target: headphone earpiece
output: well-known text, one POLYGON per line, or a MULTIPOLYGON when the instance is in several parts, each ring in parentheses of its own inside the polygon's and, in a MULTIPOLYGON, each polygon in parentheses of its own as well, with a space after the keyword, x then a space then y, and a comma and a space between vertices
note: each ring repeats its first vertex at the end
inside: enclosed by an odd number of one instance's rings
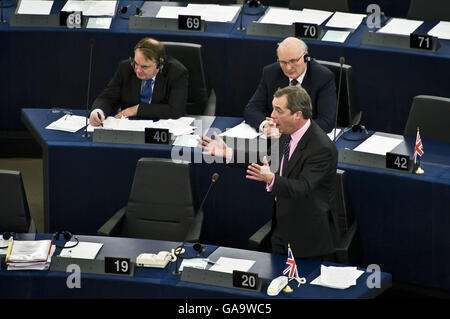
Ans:
POLYGON ((193 247, 194 250, 197 251, 198 255, 200 255, 205 252, 205 248, 199 243, 198 242, 194 244, 193 247))
MULTIPOLYGON (((3 240, 7 241, 8 240, 12 237, 14 238, 15 234, 14 232, 5 232, 2 234, 3 240)), ((8 248, 9 245, 5 246, 1 246, 0 249, 8 248)))
POLYGON ((79 241, 77 237, 73 236, 69 231, 57 231, 59 232, 55 232, 52 237, 52 242, 59 240, 60 240, 60 236, 63 235, 63 237, 66 241, 70 241, 72 238, 75 239, 75 243, 69 246, 61 246, 55 243, 55 246, 59 248, 72 248, 78 245, 79 241))
POLYGON ((307 54, 304 54, 303 58, 304 56, 304 62, 306 62, 306 63, 311 61, 311 57, 307 54))
POLYGON ((140 8, 133 4, 134 5, 129 5, 123 6, 123 7, 119 9, 119 13, 124 14, 126 14, 127 13, 129 8, 131 7, 129 6, 133 6, 137 8, 136 9, 135 14, 137 15, 141 15, 142 11, 140 8))

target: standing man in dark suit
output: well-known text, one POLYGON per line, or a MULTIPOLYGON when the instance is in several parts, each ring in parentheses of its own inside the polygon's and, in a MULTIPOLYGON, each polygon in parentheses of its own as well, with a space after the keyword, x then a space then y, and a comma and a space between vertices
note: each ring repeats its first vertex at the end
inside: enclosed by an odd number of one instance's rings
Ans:
MULTIPOLYGON (((337 150, 334 144, 325 133, 311 118, 312 114, 311 99, 303 88, 290 86, 277 90, 274 94, 272 102, 273 108, 271 119, 282 135, 279 141, 279 157, 280 169, 272 171, 265 156, 262 165, 252 163, 247 168, 247 179, 265 182, 267 188, 275 197, 275 208, 271 233, 271 244, 273 253, 286 254, 289 242, 295 257, 327 259, 333 254, 338 231, 333 213, 335 209, 335 186, 334 182, 337 166, 337 150)), ((215 140, 202 135, 201 147, 204 154, 227 158, 229 164, 237 154, 215 133, 215 140)))
POLYGON ((257 130, 270 134, 269 128, 275 127, 274 122, 268 117, 271 113, 272 107, 271 103, 274 92, 279 88, 290 85, 301 86, 307 91, 312 101, 312 119, 327 133, 331 132, 334 127, 335 121, 337 97, 334 75, 330 70, 311 59, 308 55, 308 47, 302 40, 292 37, 288 37, 278 44, 277 50, 278 62, 266 66, 263 70, 262 77, 256 91, 248 103, 244 110, 244 118, 246 122, 257 130))
POLYGON ((93 103, 90 119, 90 123, 94 126, 99 126, 108 115, 115 113, 115 118, 136 116, 140 117, 171 118, 177 118, 185 115, 188 91, 188 72, 185 66, 175 59, 165 55, 164 44, 152 38, 144 38, 137 43, 134 49, 134 57, 120 62, 118 69, 108 85, 93 103))

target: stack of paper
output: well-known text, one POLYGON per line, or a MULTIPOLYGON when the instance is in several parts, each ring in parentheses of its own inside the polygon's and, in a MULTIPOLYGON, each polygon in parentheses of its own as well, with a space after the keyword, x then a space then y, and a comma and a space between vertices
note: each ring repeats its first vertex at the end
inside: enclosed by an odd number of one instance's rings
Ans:
POLYGON ((46 127, 46 129, 57 130, 65 131, 69 132, 74 133, 81 129, 81 128, 85 127, 86 123, 86 117, 82 116, 74 115, 70 115, 68 114, 63 116, 59 119, 50 124, 46 127))
POLYGON ((365 272, 357 269, 357 267, 342 267, 328 266, 321 265, 321 272, 320 276, 313 280, 310 284, 318 285, 331 288, 340 289, 345 289, 356 285, 356 280, 365 272))
POLYGON ((49 267, 52 255, 55 249, 50 240, 23 241, 15 240, 11 244, 6 257, 7 270, 47 270, 49 267))

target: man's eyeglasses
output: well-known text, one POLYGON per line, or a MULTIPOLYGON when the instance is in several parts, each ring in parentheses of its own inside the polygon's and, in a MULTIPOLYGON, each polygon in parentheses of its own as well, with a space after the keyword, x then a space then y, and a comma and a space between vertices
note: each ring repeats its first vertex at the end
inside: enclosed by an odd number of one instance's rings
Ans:
POLYGON ((148 70, 154 67, 155 66, 146 65, 142 65, 137 63, 134 59, 130 58, 130 63, 133 68, 135 68, 139 67, 143 70, 148 70))
POLYGON ((278 60, 278 61, 282 67, 283 66, 292 65, 298 63, 302 57, 303 57, 305 53, 303 53, 300 57, 296 59, 292 59, 288 61, 284 61, 278 60))

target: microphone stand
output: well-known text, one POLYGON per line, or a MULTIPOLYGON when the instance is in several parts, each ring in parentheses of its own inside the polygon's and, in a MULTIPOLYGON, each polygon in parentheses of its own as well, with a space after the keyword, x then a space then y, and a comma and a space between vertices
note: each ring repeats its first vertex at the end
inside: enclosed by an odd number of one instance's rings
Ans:
POLYGON ((243 27, 243 22, 244 8, 247 1, 245 0, 243 0, 240 16, 240 26, 236 29, 239 31, 244 31, 245 29, 244 25, 243 27))
POLYGON ((340 68, 339 81, 337 99, 337 103, 335 120, 334 135, 334 137, 333 142, 336 143, 336 139, 337 123, 339 107, 340 98, 341 90, 342 75, 343 65, 345 62, 345 61, 344 57, 341 57, 340 60, 340 68))
POLYGON ((5 18, 4 20, 4 8, 5 8, 4 4, 4 0, 1 0, 1 14, 0 21, 2 24, 7 22, 5 18))
POLYGON ((86 120, 85 133, 81 136, 88 139, 90 136, 90 134, 88 132, 88 125, 89 105, 90 96, 91 78, 92 60, 93 50, 95 42, 92 38, 90 41, 90 53, 89 64, 88 83, 87 93, 86 112, 86 120))

